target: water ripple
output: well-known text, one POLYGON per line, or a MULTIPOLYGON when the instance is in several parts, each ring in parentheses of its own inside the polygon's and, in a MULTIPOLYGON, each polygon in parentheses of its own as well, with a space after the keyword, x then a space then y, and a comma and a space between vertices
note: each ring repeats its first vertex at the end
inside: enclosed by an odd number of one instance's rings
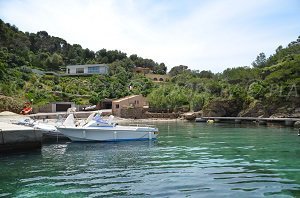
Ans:
POLYGON ((41 153, 22 154, 8 157, 2 157, 0 163, 2 170, 0 174, 0 197, 135 197, 262 197, 266 196, 287 197, 295 197, 300 196, 300 164, 297 157, 299 153, 296 147, 290 147, 290 145, 298 145, 294 137, 290 137, 291 134, 279 135, 285 131, 273 133, 265 128, 238 128, 219 125, 211 126, 192 124, 177 124, 170 124, 169 131, 164 125, 160 130, 160 135, 158 141, 107 143, 68 143, 44 145, 41 153))

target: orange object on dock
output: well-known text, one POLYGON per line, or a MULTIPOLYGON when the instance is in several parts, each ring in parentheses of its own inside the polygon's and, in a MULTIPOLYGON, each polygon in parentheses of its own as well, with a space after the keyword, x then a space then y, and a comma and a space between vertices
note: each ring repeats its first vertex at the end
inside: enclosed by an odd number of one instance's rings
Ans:
POLYGON ((32 111, 31 103, 30 102, 26 102, 24 105, 24 106, 21 112, 19 113, 25 115, 31 113, 32 111))

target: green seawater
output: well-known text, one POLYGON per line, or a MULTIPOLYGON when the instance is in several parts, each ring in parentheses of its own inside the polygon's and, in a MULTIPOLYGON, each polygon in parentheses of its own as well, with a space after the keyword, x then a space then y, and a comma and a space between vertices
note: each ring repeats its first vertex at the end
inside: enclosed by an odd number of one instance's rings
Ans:
POLYGON ((216 124, 181 122, 161 122, 156 124, 160 131, 157 141, 138 141, 110 143, 75 143, 67 142, 43 145, 40 151, 18 153, 7 155, 0 154, 0 197, 142 197, 300 197, 300 140, 296 129, 279 127, 265 127, 250 125, 216 124))

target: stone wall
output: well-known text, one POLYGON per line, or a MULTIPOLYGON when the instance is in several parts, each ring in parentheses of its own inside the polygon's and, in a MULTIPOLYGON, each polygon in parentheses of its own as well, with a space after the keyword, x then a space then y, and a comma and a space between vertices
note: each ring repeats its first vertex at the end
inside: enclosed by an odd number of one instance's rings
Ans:
POLYGON ((169 119, 175 119, 180 117, 180 113, 153 113, 147 112, 147 109, 141 108, 122 108, 121 111, 121 117, 123 118, 140 119, 156 118, 169 119))
POLYGON ((171 119, 176 119, 180 117, 180 113, 154 113, 146 112, 145 115, 146 118, 156 118, 171 119))
POLYGON ((146 74, 145 76, 148 78, 152 79, 154 82, 168 82, 170 80, 170 76, 168 75, 153 74, 146 74))
POLYGON ((142 108, 122 108, 120 111, 120 117, 123 118, 141 119, 144 119, 145 117, 145 112, 146 110, 142 108))

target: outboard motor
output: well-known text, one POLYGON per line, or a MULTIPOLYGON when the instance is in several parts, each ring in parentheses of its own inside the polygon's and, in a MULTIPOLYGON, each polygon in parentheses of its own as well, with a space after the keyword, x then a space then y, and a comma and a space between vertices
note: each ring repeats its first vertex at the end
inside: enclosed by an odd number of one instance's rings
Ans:
POLYGON ((114 123, 113 122, 114 116, 112 115, 110 115, 108 119, 109 120, 107 120, 109 125, 113 125, 114 123))

